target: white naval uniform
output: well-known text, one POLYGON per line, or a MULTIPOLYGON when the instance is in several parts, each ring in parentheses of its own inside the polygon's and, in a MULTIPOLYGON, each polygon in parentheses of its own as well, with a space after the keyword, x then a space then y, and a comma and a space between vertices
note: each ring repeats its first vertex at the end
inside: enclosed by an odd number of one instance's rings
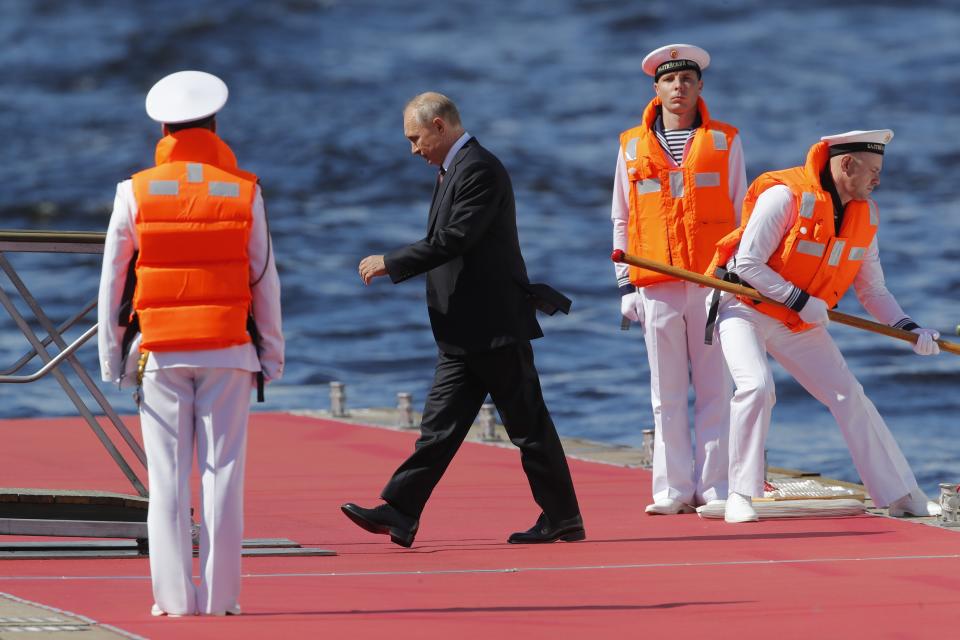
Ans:
MULTIPOLYGON (((784 324, 725 293, 718 317, 718 331, 723 352, 736 386, 730 414, 730 491, 750 496, 762 496, 764 476, 764 444, 770 425, 775 393, 768 352, 810 393, 828 407, 838 423, 857 470, 876 505, 884 506, 918 488, 917 481, 890 431, 848 367, 826 328, 821 325, 799 333, 791 332, 784 324)), ((735 274, 766 296, 781 302, 796 288, 766 264, 797 218, 796 202, 788 187, 779 184, 760 194, 736 254, 735 274)), ((876 236, 867 250, 853 284, 857 297, 865 309, 880 322, 892 326, 906 316, 885 285, 876 236)))
MULTIPOLYGON (((150 499, 148 526, 151 572, 155 602, 162 611, 173 614, 222 613, 238 606, 243 518, 243 483, 249 402, 256 371, 262 370, 267 381, 282 376, 284 343, 282 332, 279 281, 268 234, 262 196, 258 185, 252 209, 252 226, 248 248, 251 283, 264 274, 252 290, 252 310, 262 340, 259 358, 252 343, 222 349, 158 353, 151 352, 144 373, 140 417, 148 468, 150 499), (190 480, 195 444, 201 478, 200 588, 193 585, 190 504, 190 480)), ((119 306, 129 263, 138 246, 135 222, 137 207, 130 179, 119 183, 106 239, 98 302, 98 339, 102 379, 125 386, 134 385, 140 338, 135 339, 121 371, 121 344, 124 328, 118 325, 119 306)))
MULTIPOLYGON (((692 505, 725 498, 727 494, 727 461, 729 401, 733 389, 719 347, 704 344, 705 303, 712 290, 684 281, 669 281, 646 286, 638 290, 645 317, 643 329, 651 376, 650 387, 655 429, 653 472, 653 499, 657 501, 669 498, 692 505), (694 416, 695 450, 691 438, 688 417, 688 390, 691 379, 695 393, 694 416)), ((630 184, 622 148, 618 154, 612 205, 613 248, 628 251, 629 192, 630 184)), ((741 206, 747 187, 742 143, 738 134, 729 147, 729 194, 739 224, 741 206)), ((619 286, 629 285, 628 266, 619 262, 615 267, 619 286)), ((672 156, 664 149, 664 156, 670 165, 677 166, 672 156)), ((685 158, 692 141, 691 135, 684 150, 685 158)))

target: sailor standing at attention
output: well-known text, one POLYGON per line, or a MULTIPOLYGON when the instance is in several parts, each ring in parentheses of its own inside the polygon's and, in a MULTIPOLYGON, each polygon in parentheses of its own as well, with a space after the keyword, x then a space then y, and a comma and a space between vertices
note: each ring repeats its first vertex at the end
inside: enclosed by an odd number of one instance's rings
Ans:
MULTIPOLYGON (((714 253, 716 242, 739 225, 739 213, 747 186, 742 145, 736 128, 712 119, 701 96, 703 85, 701 74, 711 59, 706 51, 693 45, 673 44, 651 51, 642 62, 643 71, 654 78, 655 97, 645 108, 640 125, 621 133, 612 203, 613 247, 644 258, 702 273, 714 253)), ((653 503, 646 507, 647 514, 691 513, 694 506, 726 498, 729 401, 732 389, 719 348, 704 344, 705 306, 710 289, 653 272, 619 263, 615 266, 623 316, 642 325, 651 375, 650 386, 655 428, 653 468, 653 503), (688 390, 691 377, 695 393, 694 430, 696 443, 692 443, 688 419, 688 390)))
POLYGON ((828 314, 852 284, 863 307, 881 323, 919 334, 913 351, 921 355, 939 354, 937 331, 920 327, 905 314, 886 287, 878 253, 877 231, 880 220, 878 208, 870 196, 879 181, 885 147, 894 134, 889 129, 829 135, 811 147, 804 166, 763 174, 752 183, 744 202, 742 226, 719 243, 714 265, 724 265, 737 279, 787 307, 775 306, 725 294, 719 308, 718 335, 737 389, 731 403, 729 493, 724 515, 727 522, 738 523, 758 520, 751 497, 763 495, 765 438, 768 433, 775 396, 768 352, 810 393, 828 407, 838 423, 858 473, 877 506, 889 506, 890 516, 923 516, 939 514, 939 507, 926 499, 891 432, 848 367, 826 328, 828 314))
POLYGON ((148 524, 154 615, 240 614, 239 600, 243 514, 243 481, 250 394, 259 371, 267 382, 282 375, 284 342, 281 330, 280 289, 257 176, 239 169, 232 150, 216 135, 215 115, 227 101, 228 87, 217 77, 200 71, 181 71, 161 79, 146 96, 147 115, 162 125, 163 136, 156 146, 156 165, 119 184, 105 242, 98 311, 102 379, 123 385, 142 382, 138 390, 141 427, 147 460, 150 494, 148 524), (190 502, 190 479, 195 445, 201 478, 200 584, 193 584, 190 502), (259 332, 258 345, 251 340, 259 332))

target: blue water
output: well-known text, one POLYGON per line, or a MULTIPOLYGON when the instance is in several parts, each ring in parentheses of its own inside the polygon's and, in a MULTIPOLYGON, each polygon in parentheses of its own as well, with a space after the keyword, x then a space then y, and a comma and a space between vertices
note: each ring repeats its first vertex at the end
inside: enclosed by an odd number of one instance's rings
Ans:
MULTIPOLYGON (((548 404, 562 433, 614 443, 638 444, 641 429, 651 427, 646 357, 639 331, 622 332, 610 253, 609 205, 618 133, 636 123, 653 90, 639 63, 646 51, 669 42, 697 42, 713 54, 703 93, 714 116, 740 127, 751 179, 764 171, 798 164, 818 136, 859 128, 894 128, 877 199, 882 215, 881 248, 889 285, 910 315, 950 336, 960 317, 960 276, 956 275, 960 218, 954 191, 960 169, 960 10, 954 2, 855 1, 790 3, 754 0, 657 2, 599 0, 379 1, 300 0, 137 3, 114 0, 72 2, 0 0, 0 227, 29 229, 105 230, 116 184, 149 161, 159 131, 143 113, 143 96, 155 80, 178 69, 201 68, 222 76, 231 88, 231 100, 219 117, 220 131, 246 167, 262 176, 282 281, 288 350, 286 378, 270 389, 267 409, 326 408, 329 380, 345 381, 350 406, 392 406, 397 391, 409 391, 422 404, 435 356, 420 283, 362 285, 355 270, 360 258, 418 239, 424 231, 433 175, 402 138, 401 108, 407 98, 424 90, 440 90, 456 99, 468 129, 503 159, 514 179, 522 244, 532 279, 550 282, 574 298, 573 315, 542 320, 548 337, 535 345, 548 404)), ((935 493, 937 481, 960 481, 956 439, 960 359, 950 354, 920 359, 904 343, 835 325, 830 331, 901 444, 926 491, 935 493)), ((827 411, 778 369, 778 398, 769 445, 769 462, 855 481, 856 475, 836 426, 827 411)), ((17 255, 10 258, 53 318, 62 320, 95 295, 99 270, 97 256, 17 255)), ((0 417, 63 415, 74 411, 54 381, 0 388, 0 417)), ((0 367, 15 361, 27 348, 11 321, 0 318, 0 367)), ((134 410, 126 392, 105 389, 120 411, 134 410)), ((88 345, 79 356, 96 371, 96 349, 88 345)), ((863 315, 852 294, 840 309, 863 315)))

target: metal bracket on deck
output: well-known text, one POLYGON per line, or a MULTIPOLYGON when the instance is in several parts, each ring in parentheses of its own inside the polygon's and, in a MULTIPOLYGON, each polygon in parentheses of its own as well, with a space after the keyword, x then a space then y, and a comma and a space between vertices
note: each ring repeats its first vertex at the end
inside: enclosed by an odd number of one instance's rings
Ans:
POLYGON ((103 393, 75 356, 75 352, 98 332, 96 322, 68 345, 63 334, 74 327, 97 307, 96 296, 74 316, 55 326, 8 259, 7 253, 28 252, 102 254, 105 234, 81 232, 0 231, 0 268, 33 316, 30 321, 21 313, 10 294, 0 285, 0 304, 29 343, 30 349, 9 367, 0 370, 0 384, 24 384, 34 382, 49 375, 54 378, 135 490, 136 496, 98 492, 56 491, 29 489, 0 489, 0 535, 29 535, 133 538, 138 549, 146 550, 146 521, 147 489, 131 464, 65 375, 63 365, 67 364, 86 389, 142 469, 146 470, 146 457, 143 449, 124 424, 103 393), (31 374, 18 373, 37 356, 43 365, 31 374), (47 336, 40 338, 33 328, 38 323, 47 336), (52 347, 59 351, 54 355, 47 350, 52 347))
POLYGON ((64 362, 68 363, 139 462, 145 469, 146 459, 144 451, 123 423, 102 392, 72 353, 96 333, 96 323, 69 346, 63 338, 63 332, 72 327, 96 307, 96 297, 76 315, 59 326, 54 325, 4 254, 10 252, 102 253, 105 234, 81 232, 0 231, 0 267, 48 336, 41 340, 17 308, 9 295, 0 286, 0 303, 33 348, 7 369, 0 371, 0 383, 30 383, 50 374, 54 377, 139 495, 146 498, 148 490, 60 369, 64 362), (13 375, 37 355, 46 364, 32 375, 19 376, 13 375), (47 349, 53 343, 61 352, 55 357, 51 356, 47 349))
MULTIPOLYGON (((9 559, 96 558, 134 558, 148 555, 148 547, 143 539, 135 541, 126 540, 106 541, 97 541, 7 542, 0 541, 0 560, 9 559)), ((292 540, 284 538, 272 538, 268 539, 245 539, 242 543, 242 553, 243 557, 312 556, 337 556, 335 551, 311 547, 304 547, 292 540)), ((194 556, 198 555, 198 549, 194 547, 194 556)))

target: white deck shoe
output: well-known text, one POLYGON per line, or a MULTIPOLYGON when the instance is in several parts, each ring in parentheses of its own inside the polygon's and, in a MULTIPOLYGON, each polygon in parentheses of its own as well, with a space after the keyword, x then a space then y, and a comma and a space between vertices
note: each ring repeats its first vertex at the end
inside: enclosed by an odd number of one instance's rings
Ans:
POLYGON ((893 517, 918 517, 937 516, 941 514, 941 506, 935 502, 929 500, 921 490, 917 489, 912 492, 896 500, 889 505, 888 510, 888 514, 893 517))
POLYGON ((724 520, 728 523, 735 523, 756 522, 759 518, 752 504, 752 498, 739 493, 731 492, 726 500, 724 520))
POLYGON ((695 509, 691 506, 678 500, 668 498, 657 500, 645 508, 645 513, 652 515, 669 515, 694 513, 695 509))
POLYGON ((196 614, 175 614, 169 613, 161 609, 158 605, 154 603, 151 608, 151 615, 157 617, 166 616, 174 618, 187 616, 196 614))
POLYGON ((230 607, 223 612, 212 613, 212 615, 219 616, 228 615, 241 615, 242 612, 240 606, 237 604, 230 607))

